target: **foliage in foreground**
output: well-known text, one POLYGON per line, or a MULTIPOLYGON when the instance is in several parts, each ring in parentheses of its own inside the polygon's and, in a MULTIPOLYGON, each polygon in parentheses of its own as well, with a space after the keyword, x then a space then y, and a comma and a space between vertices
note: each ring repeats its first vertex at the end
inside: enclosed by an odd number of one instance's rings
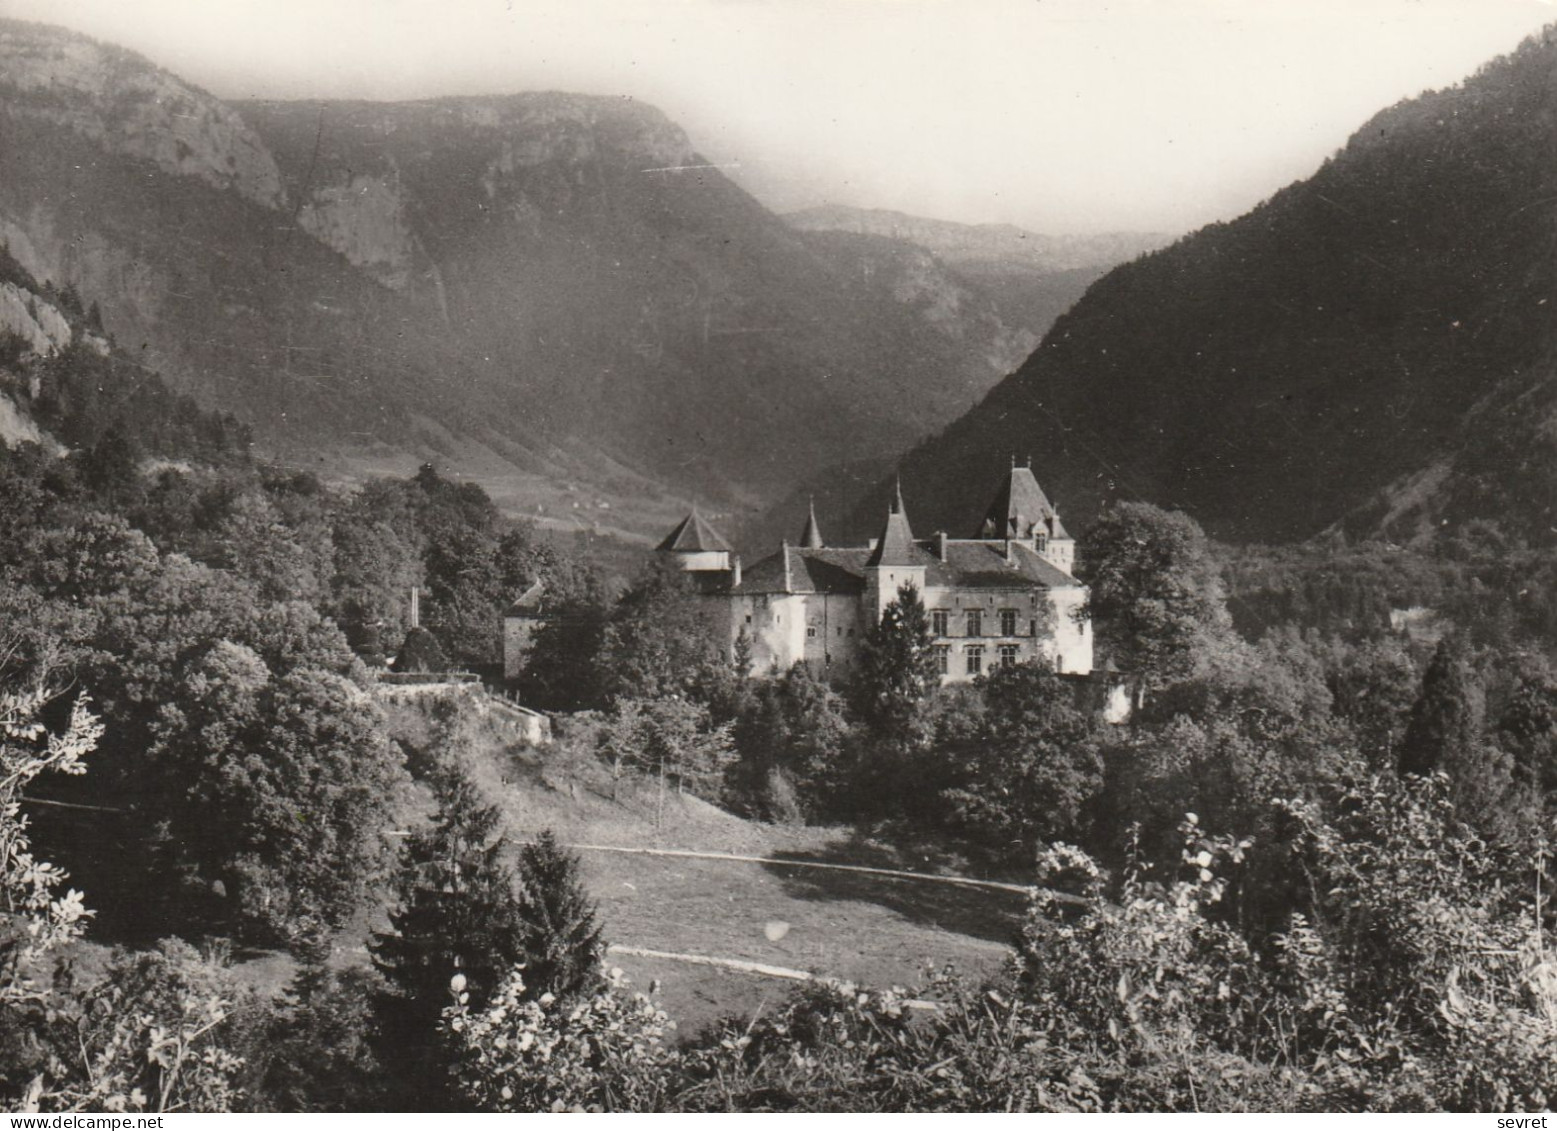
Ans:
POLYGON ((1520 885, 1546 857, 1515 863, 1500 857, 1455 820, 1442 777, 1405 783, 1370 777, 1339 788, 1327 804, 1275 801, 1279 838, 1264 846, 1205 831, 1192 815, 1183 822, 1180 868, 1164 877, 1137 861, 1114 882, 1081 850, 1055 844, 1040 857, 1039 882, 1008 973, 981 988, 941 974, 923 992, 935 1008, 916 1014, 909 992, 813 985, 773 1012, 720 1025, 679 1051, 667 1046, 665 1017, 614 979, 591 996, 571 1001, 524 1001, 519 973, 483 1009, 456 1002, 443 1021, 459 1052, 458 1087, 480 1109, 889 1111, 1504 1110, 1545 1107, 1557 1090, 1557 988, 1534 901, 1520 885), (1237 878, 1277 862, 1312 880, 1279 930, 1253 933, 1239 925, 1237 878))
POLYGON ((27 788, 47 773, 82 775, 103 728, 78 696, 62 729, 51 730, 40 720, 54 696, 42 688, 0 695, 0 969, 0 1095, 9 1109, 21 1111, 229 1111, 239 1091, 235 1080, 243 1060, 223 1043, 233 1032, 233 989, 185 944, 171 941, 150 952, 117 956, 101 979, 78 988, 65 965, 48 966, 83 932, 88 916, 79 890, 60 891, 67 877, 59 867, 33 857, 24 806, 27 788))

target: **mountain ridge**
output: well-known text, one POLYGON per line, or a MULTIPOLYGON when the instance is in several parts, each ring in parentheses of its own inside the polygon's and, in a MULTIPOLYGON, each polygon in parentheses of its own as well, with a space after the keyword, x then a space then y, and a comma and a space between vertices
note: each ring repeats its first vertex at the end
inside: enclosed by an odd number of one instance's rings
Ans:
POLYGON ((716 508, 755 509, 839 460, 890 455, 962 410, 1001 377, 1019 349, 965 345, 966 334, 997 340, 1004 331, 985 299, 936 321, 887 286, 863 285, 847 259, 825 253, 700 159, 683 131, 656 109, 628 99, 550 92, 404 103, 223 103, 126 51, 44 26, 0 20, 0 239, 39 276, 70 284, 101 307, 107 329, 182 390, 253 420, 262 441, 286 458, 348 477, 434 461, 477 478, 511 511, 565 526, 609 522, 647 538, 693 496, 716 508))
MULTIPOLYGON (((1069 523, 1081 528, 1111 498, 1136 497, 1187 510, 1215 536, 1235 541, 1297 541, 1342 528, 1352 537, 1393 537, 1382 498, 1441 462, 1450 469, 1430 498, 1404 507, 1413 538, 1480 518, 1508 517, 1520 537, 1548 543, 1553 522, 1550 397, 1557 274, 1557 211, 1540 203, 1557 197, 1557 36, 1549 29, 1456 87, 1404 101, 1375 115, 1311 177, 1287 187, 1239 219, 1206 227, 1107 273, 1054 325, 1031 358, 965 416, 909 453, 901 465, 905 492, 917 525, 952 528, 978 505, 976 484, 994 479, 1010 455, 1027 456, 1069 523), (1517 471, 1525 488, 1516 500, 1496 484, 1517 471)), ((856 531, 876 522, 888 485, 879 482, 846 519, 856 531)))

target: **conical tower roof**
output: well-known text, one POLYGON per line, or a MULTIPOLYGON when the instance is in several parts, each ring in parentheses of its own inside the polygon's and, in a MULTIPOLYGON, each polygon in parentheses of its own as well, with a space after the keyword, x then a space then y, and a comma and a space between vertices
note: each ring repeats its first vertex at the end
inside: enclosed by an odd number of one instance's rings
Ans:
POLYGON ((714 551, 731 552, 731 547, 719 533, 705 520, 695 507, 657 547, 658 552, 672 552, 689 553, 714 551))
POLYGON ((915 545, 913 536, 906 514, 899 481, 882 533, 866 565, 870 567, 914 566, 920 564, 915 557, 915 545))
POLYGON ((800 542, 800 547, 808 549, 822 549, 825 544, 821 535, 814 508, 814 499, 809 504, 808 518, 800 542))

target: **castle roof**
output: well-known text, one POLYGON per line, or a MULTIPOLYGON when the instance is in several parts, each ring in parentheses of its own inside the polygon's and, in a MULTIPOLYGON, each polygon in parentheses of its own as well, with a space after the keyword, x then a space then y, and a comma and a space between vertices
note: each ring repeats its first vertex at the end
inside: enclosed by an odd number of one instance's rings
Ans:
POLYGON ((681 552, 685 553, 714 551, 731 552, 731 547, 719 533, 705 520, 695 507, 657 547, 658 552, 681 552))
MULTIPOLYGON (((1011 544, 1009 558, 1005 541, 946 540, 944 562, 937 552, 938 542, 908 543, 897 565, 924 568, 926 587, 985 589, 1056 589, 1077 587, 1081 583, 1020 542, 1011 544)), ((839 595, 861 595, 866 589, 867 575, 878 553, 868 548, 813 548, 787 546, 744 571, 742 583, 731 592, 745 595, 791 593, 839 595)))
POLYGON ((504 614, 505 618, 534 617, 540 615, 541 611, 544 586, 542 581, 537 580, 524 591, 507 609, 504 614))
POLYGON ((870 567, 908 567, 920 564, 914 560, 914 538, 907 519, 899 481, 882 533, 866 564, 870 567))
POLYGON ((809 549, 823 549, 824 543, 815 514, 814 500, 809 504, 808 517, 800 542, 801 547, 809 549))
POLYGON ((1029 467, 1018 467, 1013 464, 985 515, 980 533, 987 538, 1027 538, 1033 533, 1034 528, 1052 538, 1069 538, 1055 509, 1042 490, 1029 467))

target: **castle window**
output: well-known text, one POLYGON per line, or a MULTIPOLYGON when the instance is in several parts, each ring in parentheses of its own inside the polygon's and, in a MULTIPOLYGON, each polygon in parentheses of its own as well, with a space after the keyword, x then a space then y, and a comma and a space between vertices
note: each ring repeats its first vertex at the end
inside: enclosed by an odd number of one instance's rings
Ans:
POLYGON ((938 609, 931 612, 932 625, 932 632, 934 636, 944 637, 949 635, 949 610, 938 609))
POLYGON ((982 610, 968 610, 966 615, 967 623, 967 637, 979 637, 983 635, 982 620, 982 610))
POLYGON ((1014 667, 1019 661, 1019 647, 1015 645, 1001 645, 998 650, 1000 663, 1005 667, 1014 667))
POLYGON ((950 665, 950 647, 945 645, 935 646, 933 650, 937 666, 937 670, 940 675, 948 675, 950 665))
POLYGON ((807 626, 806 634, 808 639, 815 639, 817 636, 817 630, 815 626, 807 626))
POLYGON ((753 622, 753 615, 749 613, 745 615, 745 623, 749 625, 753 622))
POLYGON ((965 662, 967 675, 977 675, 981 673, 983 668, 983 646, 970 646, 965 648, 965 662))
POLYGON ((1048 536, 1044 534, 1038 534, 1036 537, 1036 550, 1040 553, 1045 553, 1048 547, 1048 536))
POLYGON ((1011 609, 1002 609, 1000 613, 1001 635, 1008 637, 1017 635, 1017 610, 1011 609))

